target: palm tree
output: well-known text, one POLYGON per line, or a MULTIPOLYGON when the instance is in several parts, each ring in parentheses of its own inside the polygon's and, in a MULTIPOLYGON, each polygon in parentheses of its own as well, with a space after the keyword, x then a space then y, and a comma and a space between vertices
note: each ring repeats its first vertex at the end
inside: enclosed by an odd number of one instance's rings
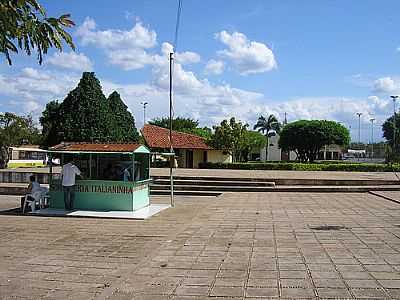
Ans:
POLYGON ((269 114, 268 119, 261 115, 258 119, 256 124, 254 126, 254 130, 258 130, 258 131, 263 133, 265 136, 267 140, 266 149, 266 161, 268 157, 269 136, 270 138, 269 134, 271 130, 275 130, 278 135, 280 131, 282 126, 281 123, 279 123, 277 118, 273 114, 269 114))

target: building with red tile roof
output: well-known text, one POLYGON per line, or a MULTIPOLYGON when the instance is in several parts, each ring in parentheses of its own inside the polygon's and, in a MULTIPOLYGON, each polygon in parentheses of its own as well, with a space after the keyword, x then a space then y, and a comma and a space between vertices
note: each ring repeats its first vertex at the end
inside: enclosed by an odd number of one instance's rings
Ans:
MULTIPOLYGON (((215 149, 207 145, 206 140, 200 136, 176 131, 172 131, 172 144, 174 151, 177 156, 178 167, 191 168, 198 168, 199 164, 203 162, 231 162, 231 156, 223 151, 215 149)), ((170 133, 168 129, 153 125, 147 124, 140 130, 147 146, 154 152, 162 152, 169 151, 171 145, 170 138, 170 133)))
MULTIPOLYGON (((147 144, 150 148, 169 149, 171 145, 170 140, 169 130, 158 126, 146 124, 142 130, 142 134, 147 144)), ((191 134, 176 131, 172 131, 172 145, 174 149, 197 149, 208 150, 212 148, 207 145, 205 139, 199 136, 191 134)))

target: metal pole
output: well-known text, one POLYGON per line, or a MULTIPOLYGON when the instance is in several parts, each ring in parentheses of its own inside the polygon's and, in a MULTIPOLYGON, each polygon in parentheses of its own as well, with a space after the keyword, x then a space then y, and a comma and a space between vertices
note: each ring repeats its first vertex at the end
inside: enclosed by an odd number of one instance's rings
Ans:
POLYGON ((171 154, 175 151, 173 150, 172 129, 172 108, 173 102, 172 93, 173 83, 173 79, 172 75, 173 75, 172 69, 173 65, 173 54, 171 51, 170 56, 170 60, 169 64, 170 72, 169 99, 170 100, 169 107, 169 124, 170 152, 170 199, 171 207, 174 207, 174 194, 173 175, 173 171, 174 155, 171 154))
POLYGON ((358 124, 359 122, 358 127, 358 142, 360 146, 361 144, 361 117, 362 113, 356 113, 358 116, 359 120, 358 124))
POLYGON ((373 154, 374 154, 373 150, 374 144, 374 123, 375 119, 373 118, 370 119, 371 123, 371 158, 373 158, 373 154))
POLYGON ((393 96, 393 95, 389 97, 391 97, 393 101, 393 133, 393 153, 395 153, 396 145, 396 99, 400 96, 393 96))
POLYGON ((145 126, 146 122, 146 105, 149 103, 147 102, 141 102, 141 103, 143 106, 143 126, 145 126))
POLYGON ((146 105, 144 105, 143 118, 144 122, 143 120, 144 126, 146 123, 146 105))

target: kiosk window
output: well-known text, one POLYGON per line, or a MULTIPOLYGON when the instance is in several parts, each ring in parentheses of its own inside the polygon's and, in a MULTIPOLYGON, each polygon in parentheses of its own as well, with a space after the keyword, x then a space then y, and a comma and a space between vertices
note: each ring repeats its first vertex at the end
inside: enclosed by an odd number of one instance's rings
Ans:
MULTIPOLYGON (((75 164, 82 172, 82 177, 86 180, 124 181, 142 181, 149 178, 149 154, 123 154, 115 153, 109 154, 85 153, 73 154, 73 160, 75 164)), ((71 156, 71 154, 65 154, 64 157, 71 156)))

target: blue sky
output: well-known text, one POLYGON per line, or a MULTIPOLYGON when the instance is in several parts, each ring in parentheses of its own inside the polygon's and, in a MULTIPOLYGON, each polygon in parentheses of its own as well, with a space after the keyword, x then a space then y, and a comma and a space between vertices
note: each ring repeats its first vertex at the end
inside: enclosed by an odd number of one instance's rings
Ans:
MULTIPOLYGON (((357 141, 358 131, 356 112, 362 112, 362 140, 368 142, 371 138, 370 118, 376 118, 375 140, 381 139, 380 126, 393 110, 389 95, 400 93, 399 63, 400 59, 400 41, 398 30, 400 1, 345 0, 327 1, 207 1, 183 0, 182 12, 175 66, 175 114, 199 119, 201 125, 212 125, 231 115, 253 125, 259 115, 274 113, 282 120, 286 111, 289 121, 299 119, 334 119, 350 127, 353 139, 357 141)), ((51 51, 41 67, 36 63, 35 57, 13 56, 13 66, 9 67, 3 59, 0 69, 0 111, 11 111, 39 116, 45 104, 52 99, 62 100, 70 89, 75 87, 83 71, 94 71, 101 81, 105 93, 109 94, 113 90, 119 91, 133 113, 139 128, 143 123, 140 101, 148 101, 148 118, 168 115, 168 62, 166 54, 170 51, 174 37, 177 1, 95 1, 69 1, 41 1, 50 16, 70 13, 77 26, 71 30, 77 49, 75 53, 66 48, 62 54, 51 51)))

